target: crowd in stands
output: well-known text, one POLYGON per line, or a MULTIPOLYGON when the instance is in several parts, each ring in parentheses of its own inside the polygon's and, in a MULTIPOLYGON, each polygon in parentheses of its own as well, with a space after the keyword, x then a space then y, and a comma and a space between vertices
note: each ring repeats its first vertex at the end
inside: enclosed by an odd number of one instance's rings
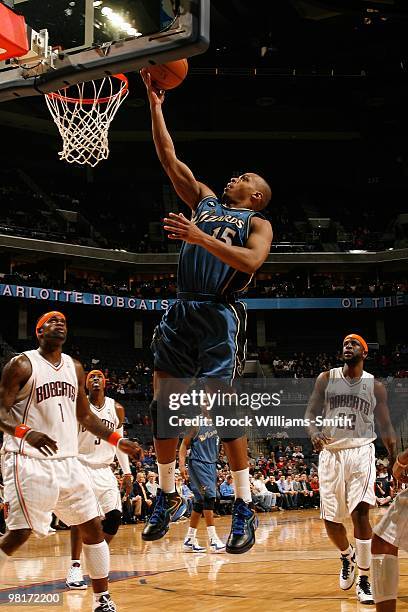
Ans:
MULTIPOLYGON (((176 212, 179 208, 179 204, 169 186, 157 181, 136 184, 119 182, 67 185, 62 192, 57 180, 47 177, 40 186, 27 175, 10 169, 0 174, 0 201, 3 205, 0 214, 0 233, 53 241, 140 253, 151 253, 172 252, 174 244, 167 240, 161 227, 161 222, 169 205, 176 212), (133 207, 121 207, 119 216, 117 203, 128 198, 132 193, 133 207), (64 211, 71 213, 71 221, 67 221, 64 211)), ((381 215, 373 209, 372 202, 359 201, 359 207, 354 207, 351 195, 349 205, 345 205, 347 194, 340 203, 332 193, 332 205, 328 207, 328 202, 317 202, 315 195, 306 195, 303 189, 301 193, 292 193, 264 212, 273 224, 275 237, 271 252, 305 252, 316 251, 381 250, 394 247, 400 248, 408 245, 408 239, 392 222, 402 210, 395 206, 380 207, 381 215), (322 217, 326 221, 321 227, 317 221, 322 217)))
MULTIPOLYGON (((314 378, 321 372, 342 365, 342 356, 340 352, 333 354, 329 354, 324 352, 315 354, 302 352, 294 353, 289 357, 281 357, 272 350, 265 348, 259 348, 258 354, 261 364, 267 364, 271 366, 272 376, 284 378, 314 378)), ((386 353, 381 351, 371 350, 368 355, 366 361, 366 368, 377 376, 385 378, 390 381, 394 378, 404 378, 408 377, 408 345, 403 343, 394 347, 390 352, 386 353)))
MULTIPOLYGON (((70 291, 85 292, 108 295, 125 296, 144 299, 175 299, 177 295, 177 283, 175 274, 167 274, 126 277, 123 272, 115 276, 102 275, 98 276, 67 272, 64 280, 63 275, 40 269, 32 264, 24 264, 14 267, 12 274, 1 274, 1 282, 8 284, 43 287, 70 291)), ((408 278, 404 276, 392 279, 382 280, 332 274, 278 274, 268 275, 259 273, 255 281, 245 293, 244 297, 251 298, 336 297, 374 297, 402 295, 408 292, 408 278)))

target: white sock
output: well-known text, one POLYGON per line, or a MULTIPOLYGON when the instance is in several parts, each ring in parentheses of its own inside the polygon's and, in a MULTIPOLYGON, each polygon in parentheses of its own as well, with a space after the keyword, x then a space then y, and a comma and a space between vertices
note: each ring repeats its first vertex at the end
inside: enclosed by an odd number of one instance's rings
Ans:
POLYGON ((248 503, 252 501, 252 498, 250 489, 249 472, 249 468, 245 468, 245 469, 231 472, 233 477, 234 485, 235 498, 238 499, 238 498, 243 499, 244 502, 248 503))
POLYGON ((175 492, 175 473, 176 459, 174 461, 166 464, 162 464, 158 463, 159 482, 159 486, 164 493, 170 493, 175 492))
POLYGON ((359 572, 359 576, 368 576, 369 574, 371 563, 371 539, 367 540, 361 540, 356 538, 356 555, 358 568, 359 572))
POLYGON ((197 531, 197 529, 195 528, 189 527, 186 538, 191 538, 195 539, 197 531))
POLYGON ((78 564, 76 565, 80 567, 81 565, 81 564, 80 560, 72 560, 71 562, 71 566, 74 566, 74 564, 78 564))
POLYGON ((218 539, 217 536, 215 528, 215 526, 207 526, 207 530, 208 536, 210 541, 216 539, 218 539))
POLYGON ((353 551, 353 549, 351 545, 349 544, 348 548, 346 550, 342 551, 341 552, 342 556, 351 556, 353 551))

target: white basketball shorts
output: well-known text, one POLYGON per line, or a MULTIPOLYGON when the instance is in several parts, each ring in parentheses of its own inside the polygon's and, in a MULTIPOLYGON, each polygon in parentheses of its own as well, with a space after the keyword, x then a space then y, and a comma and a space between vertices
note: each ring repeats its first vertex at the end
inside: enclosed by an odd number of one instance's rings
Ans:
POLYGON ((109 466, 99 467, 83 462, 83 464, 90 478, 94 492, 98 500, 98 502, 104 514, 114 510, 122 511, 122 506, 118 483, 116 478, 109 466))
POLYGON ((57 459, 40 459, 26 456, 11 452, 7 452, 3 457, 2 466, 4 485, 4 497, 6 505, 6 522, 8 530, 30 529, 40 536, 48 535, 53 513, 67 525, 74 525, 81 524, 101 515, 101 510, 94 494, 89 476, 77 457, 73 457, 57 459))
POLYGON ((323 449, 320 455, 318 468, 321 505, 321 518, 341 524, 362 501, 374 507, 376 502, 374 489, 376 476, 375 461, 375 446, 371 443, 360 447, 336 450, 323 449))
POLYGON ((397 496, 387 512, 373 530, 375 534, 390 544, 398 548, 408 551, 408 489, 406 489, 397 496))

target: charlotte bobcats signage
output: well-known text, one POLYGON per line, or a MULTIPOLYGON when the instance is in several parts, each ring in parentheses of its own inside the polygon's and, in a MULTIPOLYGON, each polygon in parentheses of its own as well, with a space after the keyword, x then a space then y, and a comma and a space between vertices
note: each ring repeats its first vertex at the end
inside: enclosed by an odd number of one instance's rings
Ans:
MULTIPOLYGON (((11 297, 44 301, 49 301, 100 306, 115 308, 151 311, 166 311, 175 300, 171 299, 144 299, 129 297, 105 295, 72 291, 5 284, 0 284, 0 297, 11 297)), ((394 296, 380 297, 293 298, 253 298, 243 299, 249 310, 307 309, 381 309, 408 305, 408 294, 399 294, 394 296)))

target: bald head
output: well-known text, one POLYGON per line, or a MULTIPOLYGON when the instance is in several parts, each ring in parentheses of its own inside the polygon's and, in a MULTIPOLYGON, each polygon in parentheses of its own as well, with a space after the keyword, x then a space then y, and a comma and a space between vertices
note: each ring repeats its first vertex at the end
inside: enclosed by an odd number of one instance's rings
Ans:
POLYGON ((223 202, 230 206, 237 207, 242 207, 249 208, 255 211, 261 211, 267 206, 271 198, 271 188, 264 178, 257 174, 251 172, 247 172, 239 176, 231 178, 224 190, 223 197, 223 202))

